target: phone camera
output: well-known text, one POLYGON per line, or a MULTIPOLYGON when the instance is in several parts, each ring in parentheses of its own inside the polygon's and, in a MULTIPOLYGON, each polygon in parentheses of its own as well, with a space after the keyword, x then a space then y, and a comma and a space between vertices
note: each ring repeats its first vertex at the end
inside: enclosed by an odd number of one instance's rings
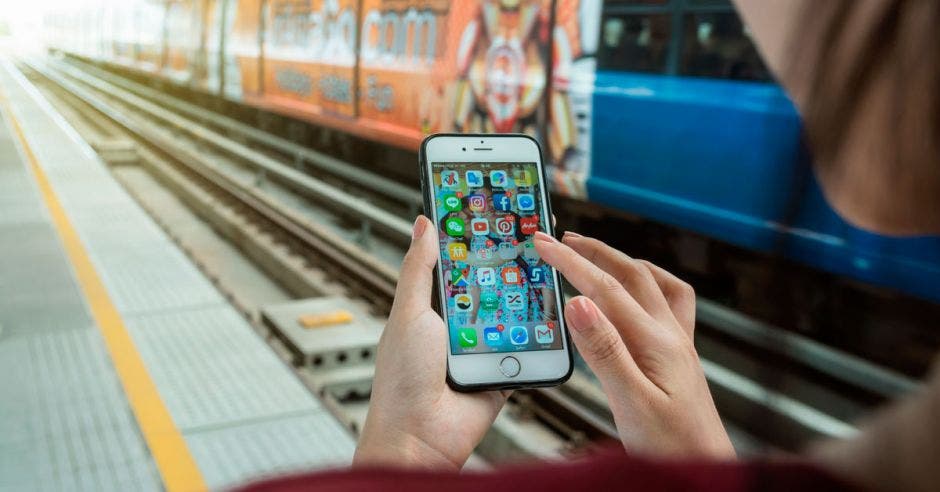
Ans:
POLYGON ((462 148, 463 151, 467 151, 466 150, 465 146, 464 148, 462 148))

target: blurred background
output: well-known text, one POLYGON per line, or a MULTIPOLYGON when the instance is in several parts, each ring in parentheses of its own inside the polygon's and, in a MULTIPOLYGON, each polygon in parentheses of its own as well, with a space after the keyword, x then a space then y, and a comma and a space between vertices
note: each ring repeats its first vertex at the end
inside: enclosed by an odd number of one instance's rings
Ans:
MULTIPOLYGON (((271 407, 272 432, 227 422, 242 433, 213 450, 231 449, 242 458, 224 465, 199 456, 204 428, 187 424, 201 396, 217 389, 195 356, 192 377, 171 378, 146 346, 173 330, 131 332, 161 396, 211 489, 267 474, 346 462, 368 405, 374 351, 415 215, 421 210, 416 161, 418 144, 430 132, 520 132, 540 140, 549 172, 557 228, 594 236, 637 258, 648 259, 694 285, 698 295, 696 343, 722 416, 741 454, 798 449, 813 439, 853 435, 856 422, 890 399, 915 391, 940 343, 940 236, 884 236, 848 224, 827 202, 814 175, 798 112, 767 67, 731 2, 720 0, 519 0, 450 2, 434 0, 33 0, 4 6, 0 13, 0 50, 5 58, 9 121, 28 113, 16 107, 15 86, 41 100, 107 165, 108 174, 170 241, 164 247, 179 250, 237 316, 210 323, 222 338, 202 340, 208 354, 223 350, 226 336, 242 324, 268 356, 279 359, 336 429, 285 421, 278 395, 251 389, 262 373, 242 369, 225 382, 242 388, 216 401, 223 413, 248 401, 271 407), (320 329, 303 328, 304 315, 349 312, 353 321, 320 329)), ((470 464, 481 468, 528 457, 554 458, 580 452, 614 435, 607 404, 588 369, 581 363, 571 382, 559 388, 517 392, 470 464)), ((0 347, 31 332, 17 328, 16 301, 0 312, 0 347)), ((21 474, 40 477, 50 469, 65 482, 85 472, 73 463, 21 474)), ((144 455, 138 486, 165 469, 144 455)), ((147 256, 115 266, 121 272, 147 267, 147 256)), ((41 449, 41 439, 24 438, 22 448, 41 449)), ((101 269, 109 252, 92 252, 101 269)), ((172 315, 155 325, 174 326, 172 315)))

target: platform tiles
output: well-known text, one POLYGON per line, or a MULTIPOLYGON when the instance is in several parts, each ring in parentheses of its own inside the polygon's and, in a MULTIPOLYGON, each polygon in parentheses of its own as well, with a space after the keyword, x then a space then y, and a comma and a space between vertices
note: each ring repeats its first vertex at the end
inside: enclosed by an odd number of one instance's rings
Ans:
POLYGON ((147 409, 135 408, 124 387, 127 377, 108 351, 109 333, 98 328, 93 315, 102 299, 86 299, 84 285, 63 242, 55 215, 48 212, 48 193, 56 198, 132 341, 133 357, 138 357, 184 444, 180 449, 199 469, 193 482, 217 490, 249 479, 287 471, 348 464, 354 449, 354 440, 320 403, 110 175, 105 166, 10 62, 0 62, 0 105, 4 119, 0 132, 0 396, 0 490, 157 490, 164 488, 173 460, 153 460, 148 444, 147 409), (48 178, 51 194, 35 184, 39 175, 48 178), (16 128, 21 128, 29 149, 19 145, 16 128), (33 174, 27 150, 31 151, 40 170, 33 174))

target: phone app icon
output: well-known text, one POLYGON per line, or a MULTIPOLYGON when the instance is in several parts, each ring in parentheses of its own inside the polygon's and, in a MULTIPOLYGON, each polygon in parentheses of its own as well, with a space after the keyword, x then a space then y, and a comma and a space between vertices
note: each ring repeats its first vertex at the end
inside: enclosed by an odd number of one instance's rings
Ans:
POLYGON ((554 331, 552 327, 547 325, 538 325, 534 327, 535 333, 536 341, 541 344, 550 344, 554 342, 554 331))
POLYGON ((476 276, 477 284, 482 286, 486 286, 495 285, 496 279, 496 274, 494 268, 486 267, 481 267, 476 269, 476 276))
POLYGON ((504 187, 507 185, 508 179, 506 171, 502 170, 495 170, 490 172, 489 176, 490 176, 491 185, 494 187, 504 187))
POLYGON ((457 195, 449 194, 442 199, 443 205, 445 210, 449 212, 456 212, 462 210, 462 203, 461 199, 456 196, 457 195))
POLYGON ((523 235, 531 235, 538 231, 539 227, 539 217, 535 215, 536 216, 520 217, 519 222, 520 229, 523 235))
POLYGON ((519 267, 505 267, 501 269, 500 275, 504 284, 521 284, 522 282, 521 275, 519 267))
POLYGON ((536 249, 534 244, 530 241, 523 242, 523 255, 528 261, 535 262, 540 260, 540 256, 536 249))
POLYGON ((462 243, 452 243, 448 245, 448 251, 450 259, 454 261, 466 261, 468 254, 467 246, 462 243))
POLYGON ((474 212, 484 212, 486 209, 486 197, 481 194, 473 194, 468 199, 469 205, 469 209, 474 212))
POLYGON ((486 327, 483 332, 483 336, 485 343, 489 346, 494 347, 498 346, 502 344, 502 335, 498 328, 494 327, 486 327))
POLYGON ((517 258, 518 254, 516 246, 509 241, 500 243, 498 250, 498 254, 501 259, 506 260, 512 260, 517 258))
POLYGON ((521 193, 517 195, 517 205, 520 211, 531 211, 535 209, 535 200, 533 195, 528 193, 521 193))
POLYGON ((465 224, 462 218, 456 217, 450 217, 445 222, 445 229, 447 234, 454 237, 462 237, 465 232, 465 224))
POLYGON ((482 292, 480 298, 481 308, 486 311, 496 311, 499 307, 499 299, 496 293, 492 292, 482 292))
POLYGON ((523 170, 516 173, 515 178, 517 186, 522 187, 528 187, 534 185, 533 173, 528 170, 523 170))
POLYGON ((527 273, 527 279, 530 285, 535 286, 541 285, 545 283, 545 271, 543 267, 539 266, 531 266, 527 273))
POLYGON ((489 220, 485 218, 476 218, 471 220, 471 230, 473 235, 489 235, 489 220))
POLYGON ((487 247, 483 247, 475 250, 476 257, 480 260, 489 260, 493 258, 493 250, 487 247))
POLYGON ((462 328, 458 330, 458 342, 460 347, 467 348, 471 348, 477 346, 477 336, 476 329, 472 328, 462 328))
POLYGON ((523 294, 518 292, 512 292, 504 294, 504 303, 507 309, 515 311, 520 310, 524 308, 524 301, 523 294))
POLYGON ((528 330, 523 326, 514 326, 510 328, 510 339, 513 345, 524 345, 528 343, 529 339, 528 330))
POLYGON ((472 297, 468 294, 458 294, 454 297, 455 303, 455 310, 458 312, 467 312, 472 310, 473 306, 473 301, 472 297))
POLYGON ((494 208, 499 211, 511 211, 512 202, 508 195, 504 193, 493 193, 493 200, 494 208))
POLYGON ((514 216, 508 215, 497 218, 495 222, 495 227, 498 233, 502 235, 513 235, 515 232, 515 223, 514 216))
POLYGON ((451 285, 455 287, 465 287, 468 285, 467 274, 468 273, 466 269, 451 269, 451 285))
POLYGON ((466 171, 465 176, 466 181, 469 187, 482 187, 484 183, 483 182, 483 175, 481 171, 474 171, 466 171))
POLYGON ((441 179, 442 187, 452 189, 458 187, 460 182, 459 175, 458 171, 449 170, 445 170, 441 172, 441 179))

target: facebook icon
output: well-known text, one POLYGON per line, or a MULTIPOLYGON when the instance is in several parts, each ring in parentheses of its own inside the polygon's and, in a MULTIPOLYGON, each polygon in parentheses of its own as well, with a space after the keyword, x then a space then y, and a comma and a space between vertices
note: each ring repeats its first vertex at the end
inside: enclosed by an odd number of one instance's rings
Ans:
POLYGON ((495 209, 499 211, 511 211, 511 199, 502 193, 494 193, 493 196, 493 201, 495 209))

